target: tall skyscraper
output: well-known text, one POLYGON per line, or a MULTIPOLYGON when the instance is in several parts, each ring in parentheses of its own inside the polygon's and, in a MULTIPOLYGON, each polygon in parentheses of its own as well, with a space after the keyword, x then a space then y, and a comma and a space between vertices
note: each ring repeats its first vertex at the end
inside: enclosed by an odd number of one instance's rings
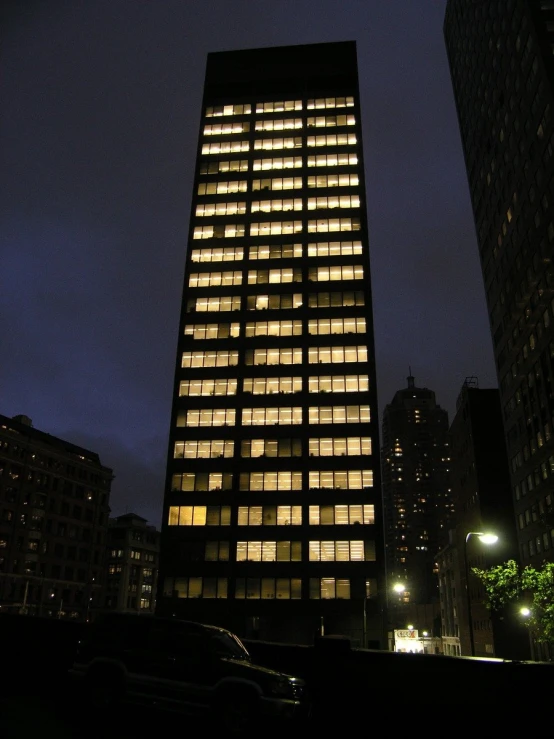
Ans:
POLYGON ((444 32, 469 183, 501 397, 501 404, 511 479, 511 491, 517 524, 521 564, 540 564, 544 559, 551 560, 554 549, 554 521, 552 515, 554 476, 554 268, 554 100, 553 93, 554 3, 543 0, 514 0, 474 2, 467 0, 448 0, 444 25, 444 32))
MULTIPOLYGON (((450 454, 448 442, 448 413, 436 403, 435 393, 430 389, 416 387, 414 377, 409 375, 407 388, 396 392, 392 401, 384 408, 382 432, 383 445, 382 454, 386 558, 388 586, 391 591, 398 582, 404 585, 405 589, 400 598, 403 603, 419 605, 436 604, 438 613, 439 595, 436 565, 436 555, 447 539, 453 511, 450 487, 450 454)), ((427 629, 432 625, 427 623, 422 626, 427 629)))
POLYGON ((373 327, 360 104, 355 41, 208 54, 189 232, 172 410, 161 540, 160 587, 156 610, 232 627, 240 635, 310 643, 316 633, 340 633, 374 646, 382 644, 384 572, 373 327))

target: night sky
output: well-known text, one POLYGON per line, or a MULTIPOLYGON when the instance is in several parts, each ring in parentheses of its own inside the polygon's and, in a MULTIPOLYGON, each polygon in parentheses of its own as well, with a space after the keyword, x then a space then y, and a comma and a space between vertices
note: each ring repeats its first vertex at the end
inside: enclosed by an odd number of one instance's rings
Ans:
POLYGON ((364 134, 379 409, 379 418, 396 391, 405 387, 409 366, 418 386, 431 388, 453 420, 457 395, 466 376, 477 376, 481 388, 497 386, 476 238, 442 30, 446 2, 442 0, 234 0, 90 0, 44 1, 20 0, 4 6, 0 85, 0 414, 29 416, 36 428, 98 452, 103 464, 115 470, 111 498, 112 516, 132 511, 160 526, 184 262, 205 65, 207 53, 247 48, 355 40, 357 44, 364 134))

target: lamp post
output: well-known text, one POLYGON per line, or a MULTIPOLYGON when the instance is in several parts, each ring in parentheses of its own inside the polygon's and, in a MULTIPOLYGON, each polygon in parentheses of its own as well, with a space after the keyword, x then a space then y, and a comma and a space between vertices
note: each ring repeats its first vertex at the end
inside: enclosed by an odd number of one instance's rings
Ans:
POLYGON ((464 559, 466 583, 466 600, 468 620, 470 641, 470 655, 475 656, 474 633, 472 615, 472 608, 469 584, 469 572, 468 555, 467 551, 468 547, 468 543, 471 537, 476 537, 483 543, 487 545, 495 544, 498 540, 498 536, 492 533, 478 532, 468 532, 465 538, 464 547, 464 559))

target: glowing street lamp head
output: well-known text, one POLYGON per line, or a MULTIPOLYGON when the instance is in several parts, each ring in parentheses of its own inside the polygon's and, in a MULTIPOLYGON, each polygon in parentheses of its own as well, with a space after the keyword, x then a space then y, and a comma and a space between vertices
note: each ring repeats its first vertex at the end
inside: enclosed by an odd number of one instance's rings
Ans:
POLYGON ((520 608, 520 614, 525 617, 527 617, 531 615, 531 611, 528 607, 524 606, 520 608))
POLYGON ((499 537, 495 534, 491 533, 484 533, 479 535, 479 540, 483 543, 489 545, 495 544, 498 540, 499 537))
POLYGON ((405 591, 405 585, 401 583, 397 583, 393 586, 393 590, 397 593, 401 593, 405 591))

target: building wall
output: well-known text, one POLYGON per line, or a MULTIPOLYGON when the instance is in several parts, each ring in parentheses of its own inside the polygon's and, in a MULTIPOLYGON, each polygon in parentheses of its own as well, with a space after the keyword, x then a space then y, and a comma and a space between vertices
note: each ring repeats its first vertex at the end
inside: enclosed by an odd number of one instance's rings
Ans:
POLYGON ((376 383, 361 118, 355 42, 214 53, 208 56, 189 232, 171 422, 161 544, 159 612, 185 614, 229 626, 242 635, 311 642, 315 633, 346 633, 358 642, 382 643, 384 576, 376 383))
POLYGON ((496 363, 515 514, 517 518, 519 553, 523 565, 551 561, 554 548, 554 520, 552 513, 554 458, 553 418, 554 414, 554 274, 552 258, 554 239, 554 102, 552 86, 553 75, 554 9, 551 3, 516 0, 474 3, 467 0, 448 0, 444 31, 472 203, 496 363))
POLYGON ((0 605, 3 611, 80 620, 90 620, 99 606, 105 568, 106 538, 112 470, 102 465, 97 454, 35 429, 29 418, 22 416, 11 418, 0 416, 0 605))

